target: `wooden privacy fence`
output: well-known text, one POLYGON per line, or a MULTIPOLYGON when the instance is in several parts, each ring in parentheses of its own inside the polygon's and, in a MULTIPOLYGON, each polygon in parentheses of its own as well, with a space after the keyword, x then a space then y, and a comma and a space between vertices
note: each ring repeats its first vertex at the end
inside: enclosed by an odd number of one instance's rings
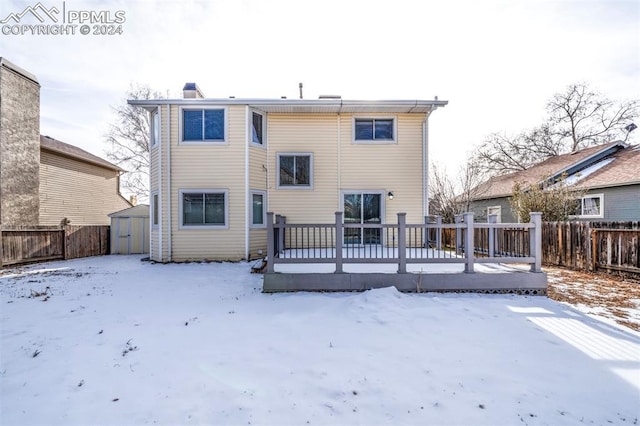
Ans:
POLYGON ((563 266, 578 270, 591 271, 601 270, 633 275, 640 278, 640 228, 637 222, 544 222, 542 228, 543 264, 563 266))
POLYGON ((0 230, 0 267, 32 262, 65 259, 69 259, 100 255, 105 255, 109 253, 109 226, 82 226, 68 225, 62 228, 38 226, 4 228, 0 230))

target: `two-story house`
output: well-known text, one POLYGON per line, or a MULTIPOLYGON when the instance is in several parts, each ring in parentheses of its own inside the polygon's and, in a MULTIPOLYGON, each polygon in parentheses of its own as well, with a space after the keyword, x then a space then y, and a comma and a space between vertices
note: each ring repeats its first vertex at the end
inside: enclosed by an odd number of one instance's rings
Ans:
MULTIPOLYGON (((428 120, 433 110, 446 105, 448 101, 430 100, 383 100, 379 101, 345 100, 335 96, 316 99, 206 99, 194 83, 187 83, 183 99, 129 100, 130 104, 143 107, 150 112, 152 127, 150 154, 151 241, 150 258, 155 261, 216 260, 232 260, 256 258, 266 255, 266 211, 286 216, 287 223, 331 223, 334 219, 334 212, 343 210, 345 223, 395 223, 398 212, 407 212, 407 222, 421 223, 428 212, 428 120)), ((362 244, 381 243, 382 237, 364 227, 350 230, 345 239, 362 244)))

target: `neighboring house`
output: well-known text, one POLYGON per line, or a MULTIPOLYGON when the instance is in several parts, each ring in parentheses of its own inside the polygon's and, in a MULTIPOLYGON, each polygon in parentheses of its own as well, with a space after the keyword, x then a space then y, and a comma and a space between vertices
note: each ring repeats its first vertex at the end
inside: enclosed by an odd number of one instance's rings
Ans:
MULTIPOLYGON (((286 216, 287 223, 332 223, 335 211, 344 211, 345 223, 396 223, 398 212, 407 212, 407 223, 422 222, 427 210, 428 118, 435 109, 446 105, 447 101, 425 100, 348 101, 337 97, 322 97, 316 100, 298 99, 205 99, 195 84, 189 82, 184 89, 184 99, 130 100, 130 104, 146 108, 151 114, 151 239, 150 258, 157 261, 211 260, 235 260, 266 256, 266 211, 286 216)), ((382 236, 360 227, 345 237, 363 244, 380 242, 382 236)))
POLYGON ((63 220, 74 225, 108 225, 110 221, 108 214, 132 206, 119 194, 119 177, 123 170, 112 164, 77 147, 40 135, 40 86, 35 76, 0 57, 0 226, 60 225, 63 220))
POLYGON ((615 221, 640 220, 640 147, 627 145, 621 142, 609 143, 550 158, 526 170, 492 178, 478 187, 471 209, 477 216, 485 217, 490 214, 496 214, 501 222, 518 222, 511 207, 510 202, 514 183, 521 182, 532 184, 540 183, 544 178, 555 179, 565 176, 565 182, 575 187, 586 191, 574 218, 582 220, 615 221))
POLYGON ((40 136, 40 153, 39 194, 40 202, 39 213, 41 225, 59 225, 62 219, 66 218, 72 225, 109 225, 111 221, 108 214, 131 207, 131 203, 119 193, 119 181, 122 169, 101 158, 91 154, 81 149, 46 136, 40 136))

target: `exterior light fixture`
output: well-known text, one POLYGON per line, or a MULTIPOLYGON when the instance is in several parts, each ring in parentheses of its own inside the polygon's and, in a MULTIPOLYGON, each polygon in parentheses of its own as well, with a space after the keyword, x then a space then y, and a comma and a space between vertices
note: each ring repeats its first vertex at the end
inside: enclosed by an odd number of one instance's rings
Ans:
POLYGON ((392 191, 389 191, 388 194, 387 193, 389 199, 392 200, 394 197, 394 195, 392 191))

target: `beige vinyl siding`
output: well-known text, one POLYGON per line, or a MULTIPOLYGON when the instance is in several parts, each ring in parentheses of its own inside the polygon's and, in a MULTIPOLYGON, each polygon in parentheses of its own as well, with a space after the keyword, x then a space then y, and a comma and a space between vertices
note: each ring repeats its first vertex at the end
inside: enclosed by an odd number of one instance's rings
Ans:
POLYGON ((269 114, 267 126, 268 132, 269 206, 270 211, 287 217, 287 223, 326 223, 333 220, 334 213, 338 207, 337 164, 336 160, 337 154, 338 116, 334 114, 318 115, 305 115, 269 114), (277 154, 292 153, 313 153, 313 164, 312 189, 302 188, 278 188, 277 154))
POLYGON ((63 218, 70 220, 72 225, 110 225, 108 214, 130 207, 130 204, 118 193, 118 175, 116 171, 63 156, 43 149, 40 155, 40 184, 39 188, 40 198, 40 225, 59 225, 63 218))
POLYGON ((363 142, 353 143, 353 129, 354 115, 341 115, 341 190, 384 190, 385 223, 397 223, 397 212, 407 212, 407 223, 423 223, 422 162, 422 124, 424 120, 424 114, 366 114, 365 117, 395 117, 396 143, 369 143, 363 142), (386 195, 391 190, 395 198, 390 201, 386 195))
MULTIPOLYGON (((266 145, 261 147, 249 144, 249 186, 250 190, 267 191, 267 152, 266 145)), ((266 256, 267 239, 266 228, 250 228, 249 235, 249 258, 253 259, 266 256)), ((247 208, 252 209, 252 201, 250 198, 247 208)), ((269 198, 266 194, 265 196, 268 209, 269 203, 269 198)), ((268 116, 264 114, 264 119, 268 120, 268 116)), ((268 139, 265 137, 266 144, 268 139)))
MULTIPOLYGON (((245 150, 246 138, 245 115, 246 108, 242 106, 228 106, 226 110, 226 144, 179 144, 181 137, 179 124, 181 109, 177 107, 172 108, 171 134, 171 175, 172 221, 171 225, 172 239, 172 260, 179 261, 196 259, 237 260, 245 258, 245 150), (180 206, 181 202, 180 190, 198 189, 205 190, 214 189, 227 191, 228 225, 226 229, 181 228, 180 206)), ((167 164, 163 161, 163 173, 167 173, 167 164)), ((210 106, 200 105, 203 109, 210 106)))

